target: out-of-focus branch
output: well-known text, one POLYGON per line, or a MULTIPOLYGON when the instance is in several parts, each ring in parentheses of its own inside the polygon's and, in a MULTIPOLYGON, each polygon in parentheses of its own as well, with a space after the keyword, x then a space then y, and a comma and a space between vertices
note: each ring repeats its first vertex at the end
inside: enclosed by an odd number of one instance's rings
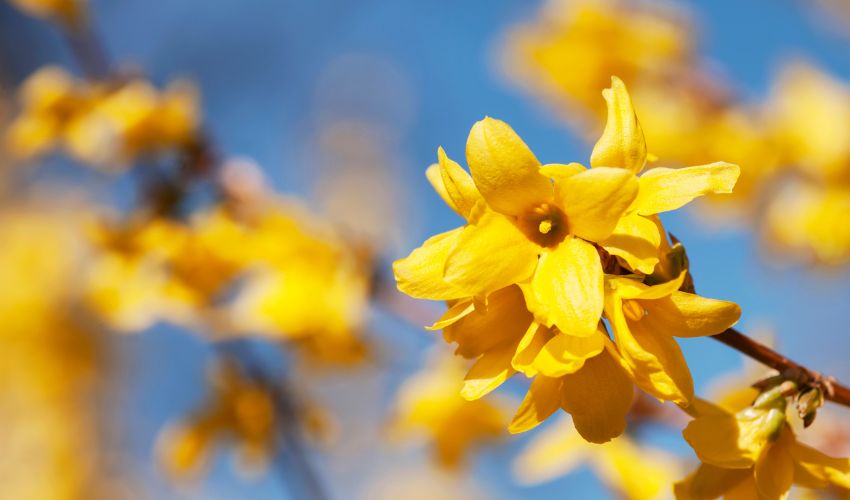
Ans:
POLYGON ((743 334, 733 327, 721 333, 713 336, 712 338, 732 348, 749 357, 794 379, 801 385, 821 388, 826 399, 840 405, 850 407, 850 388, 840 383, 832 377, 825 376, 794 361, 743 334))

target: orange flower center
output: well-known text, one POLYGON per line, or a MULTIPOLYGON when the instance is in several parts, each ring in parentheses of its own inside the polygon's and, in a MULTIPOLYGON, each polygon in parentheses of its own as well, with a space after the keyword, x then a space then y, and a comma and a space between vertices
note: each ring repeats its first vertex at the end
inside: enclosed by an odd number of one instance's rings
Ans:
POLYGON ((564 240, 569 233, 568 228, 567 216, 555 205, 547 203, 543 203, 528 211, 518 218, 518 224, 521 229, 529 239, 541 246, 548 247, 554 247, 564 240))

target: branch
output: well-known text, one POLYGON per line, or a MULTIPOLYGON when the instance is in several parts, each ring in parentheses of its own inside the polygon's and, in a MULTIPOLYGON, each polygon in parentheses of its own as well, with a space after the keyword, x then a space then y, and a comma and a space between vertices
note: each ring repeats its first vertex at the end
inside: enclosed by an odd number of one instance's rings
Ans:
POLYGON ((841 384, 832 377, 826 377, 820 373, 801 365, 766 346, 748 337, 735 329, 731 328, 723 332, 710 337, 759 362, 784 374, 792 373, 804 385, 821 388, 826 399, 842 406, 850 407, 850 388, 841 384))

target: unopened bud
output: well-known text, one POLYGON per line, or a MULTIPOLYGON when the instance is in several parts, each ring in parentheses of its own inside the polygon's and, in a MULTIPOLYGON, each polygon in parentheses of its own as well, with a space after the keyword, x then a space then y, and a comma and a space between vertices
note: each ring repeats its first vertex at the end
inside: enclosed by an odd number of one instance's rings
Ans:
POLYGON ((809 427, 814 420, 818 409, 824 404, 823 392, 818 388, 812 388, 799 395, 796 401, 796 406, 798 413, 804 424, 804 427, 809 427))

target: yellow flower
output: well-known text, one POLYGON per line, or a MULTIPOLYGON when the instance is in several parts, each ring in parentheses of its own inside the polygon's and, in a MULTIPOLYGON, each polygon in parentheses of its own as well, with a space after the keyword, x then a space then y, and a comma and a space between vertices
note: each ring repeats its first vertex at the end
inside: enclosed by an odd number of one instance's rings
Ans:
POLYGON ((419 434, 433 444, 433 451, 436 462, 447 469, 461 466, 472 447, 499 437, 504 431, 508 416, 503 404, 483 400, 467 401, 459 396, 460 380, 465 367, 460 359, 452 356, 434 356, 428 363, 427 368, 404 383, 397 397, 394 422, 392 433, 397 439, 419 434))
POLYGON ((850 211, 850 186, 845 184, 823 185, 803 180, 799 180, 788 184, 778 191, 767 207, 765 221, 765 235, 768 243, 790 254, 815 263, 826 265, 841 265, 850 261, 850 227, 845 223, 847 215, 850 211))
POLYGON ((683 431, 684 436, 702 462, 699 468, 686 479, 675 486, 677 498, 709 499, 724 495, 728 498, 758 498, 768 500, 784 498, 793 483, 808 488, 822 488, 831 485, 850 490, 850 460, 830 457, 810 447, 798 442, 786 420, 785 399, 781 398, 773 403, 757 407, 749 407, 735 414, 698 399, 691 410, 695 417, 683 431))
POLYGON ((269 388, 244 376, 234 364, 224 363, 215 367, 211 374, 213 392, 203 406, 186 419, 170 425, 163 430, 158 438, 157 447, 160 462, 167 473, 176 479, 193 477, 201 472, 219 441, 232 438, 238 448, 241 471, 251 474, 263 469, 277 448, 278 424, 274 400, 269 388))
POLYGON ((705 298, 694 294, 678 291, 687 274, 684 270, 677 279, 659 285, 647 286, 634 279, 623 277, 611 277, 606 281, 607 287, 605 312, 611 324, 617 347, 635 383, 646 392, 662 400, 669 400, 681 405, 688 405, 693 398, 693 384, 688 366, 674 337, 688 338, 712 335, 722 332, 737 322, 741 312, 739 306, 733 303, 705 298))
POLYGON ((537 484, 568 474, 586 462, 607 485, 625 498, 636 500, 663 498, 681 469, 675 459, 662 451, 640 446, 627 436, 621 436, 604 445, 589 444, 576 432, 568 419, 563 418, 539 433, 514 461, 515 474, 522 484, 537 484))
POLYGON ((75 158, 94 167, 110 170, 125 166, 143 155, 154 155, 170 150, 188 147, 196 138, 200 116, 197 90, 188 82, 177 81, 161 92, 144 80, 136 79, 122 82, 94 83, 78 81, 61 68, 47 67, 38 71, 25 81, 19 93, 21 112, 10 125, 5 138, 10 151, 21 160, 45 154, 58 147, 63 147, 75 158))

